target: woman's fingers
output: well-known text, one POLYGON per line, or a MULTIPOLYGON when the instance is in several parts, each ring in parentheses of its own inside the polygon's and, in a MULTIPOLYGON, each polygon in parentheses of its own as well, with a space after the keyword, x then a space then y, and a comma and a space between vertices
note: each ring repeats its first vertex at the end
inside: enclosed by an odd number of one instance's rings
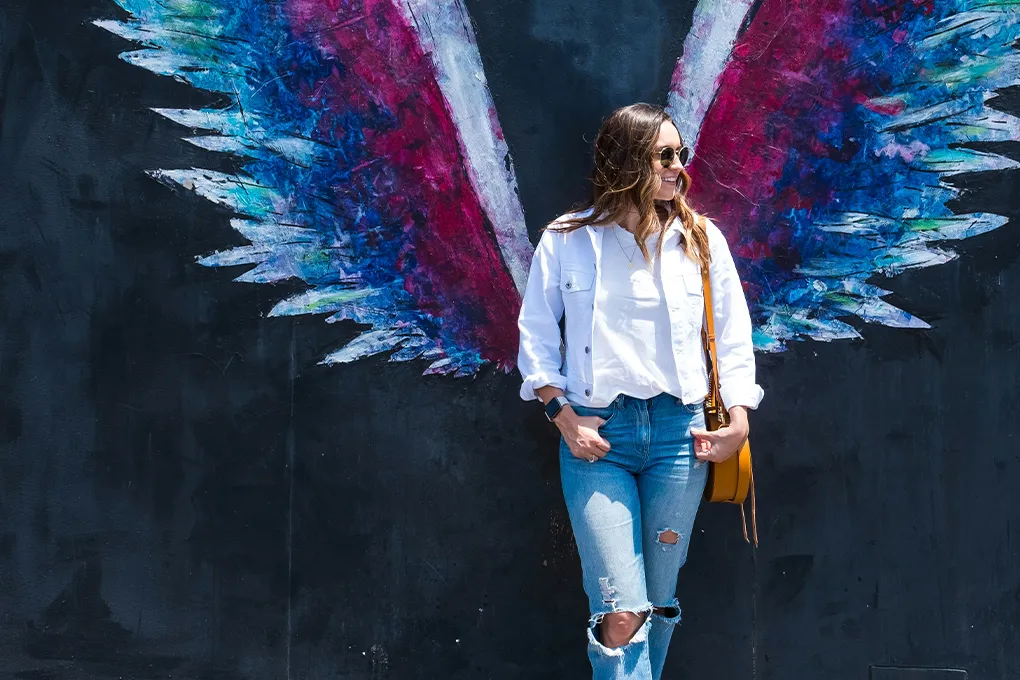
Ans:
POLYGON ((610 450, 611 446, 607 440, 601 436, 598 430, 606 421, 604 419, 594 416, 582 418, 582 426, 579 433, 579 443, 583 451, 595 454, 601 457, 610 450))
POLYGON ((590 462, 603 458, 607 455, 607 452, 599 448, 593 448, 595 447, 587 449, 578 449, 577 451, 571 450, 571 452, 575 457, 586 460, 590 462))
POLYGON ((739 445, 735 445, 727 438, 720 438, 712 442, 702 439, 695 439, 695 456, 700 460, 712 462, 721 462, 727 459, 736 453, 739 449, 739 445))
POLYGON ((588 460, 603 458, 611 449, 610 443, 598 433, 598 428, 606 422, 598 417, 581 417, 576 439, 569 448, 575 457, 588 460))
POLYGON ((580 453, 579 457, 589 458, 592 455, 602 458, 608 453, 611 447, 608 441, 596 434, 594 438, 590 441, 581 443, 578 448, 580 453))
POLYGON ((713 461, 712 455, 713 445, 717 435, 707 430, 696 429, 692 429, 691 433, 694 439, 694 448, 695 456, 700 460, 704 460, 713 461))

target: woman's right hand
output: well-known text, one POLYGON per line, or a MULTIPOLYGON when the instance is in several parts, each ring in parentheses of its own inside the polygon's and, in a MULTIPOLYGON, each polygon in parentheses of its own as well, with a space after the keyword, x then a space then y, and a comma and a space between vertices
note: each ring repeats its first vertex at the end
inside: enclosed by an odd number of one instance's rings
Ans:
POLYGON ((610 451, 610 443, 599 434, 598 429, 605 421, 597 416, 578 416, 570 407, 566 407, 554 420, 562 435, 572 455, 577 458, 592 462, 604 457, 610 451))

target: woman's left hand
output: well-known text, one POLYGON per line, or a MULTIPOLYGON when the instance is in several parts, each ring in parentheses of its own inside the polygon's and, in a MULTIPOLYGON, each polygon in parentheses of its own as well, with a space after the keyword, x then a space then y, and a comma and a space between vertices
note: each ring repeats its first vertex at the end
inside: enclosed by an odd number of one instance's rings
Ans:
POLYGON ((699 460, 718 463, 724 461, 734 455, 740 448, 748 436, 749 430, 746 409, 740 406, 729 409, 730 419, 729 425, 714 431, 694 429, 691 432, 695 440, 695 455, 699 460))

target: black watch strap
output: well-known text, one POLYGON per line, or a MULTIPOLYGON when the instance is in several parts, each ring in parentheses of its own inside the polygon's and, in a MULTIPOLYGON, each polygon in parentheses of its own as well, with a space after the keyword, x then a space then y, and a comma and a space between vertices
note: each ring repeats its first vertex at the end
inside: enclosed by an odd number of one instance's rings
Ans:
POLYGON ((565 406, 569 405, 569 401, 565 397, 557 396, 550 400, 544 407, 546 417, 551 422, 560 412, 565 406))

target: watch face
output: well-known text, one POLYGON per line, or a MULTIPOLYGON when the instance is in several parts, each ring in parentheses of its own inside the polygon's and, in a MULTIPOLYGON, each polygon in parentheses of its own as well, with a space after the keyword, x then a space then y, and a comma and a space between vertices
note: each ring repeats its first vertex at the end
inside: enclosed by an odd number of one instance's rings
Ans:
POLYGON ((565 403, 567 403, 565 399, 561 397, 554 398, 544 407, 546 416, 550 421, 556 416, 563 407, 565 403))

